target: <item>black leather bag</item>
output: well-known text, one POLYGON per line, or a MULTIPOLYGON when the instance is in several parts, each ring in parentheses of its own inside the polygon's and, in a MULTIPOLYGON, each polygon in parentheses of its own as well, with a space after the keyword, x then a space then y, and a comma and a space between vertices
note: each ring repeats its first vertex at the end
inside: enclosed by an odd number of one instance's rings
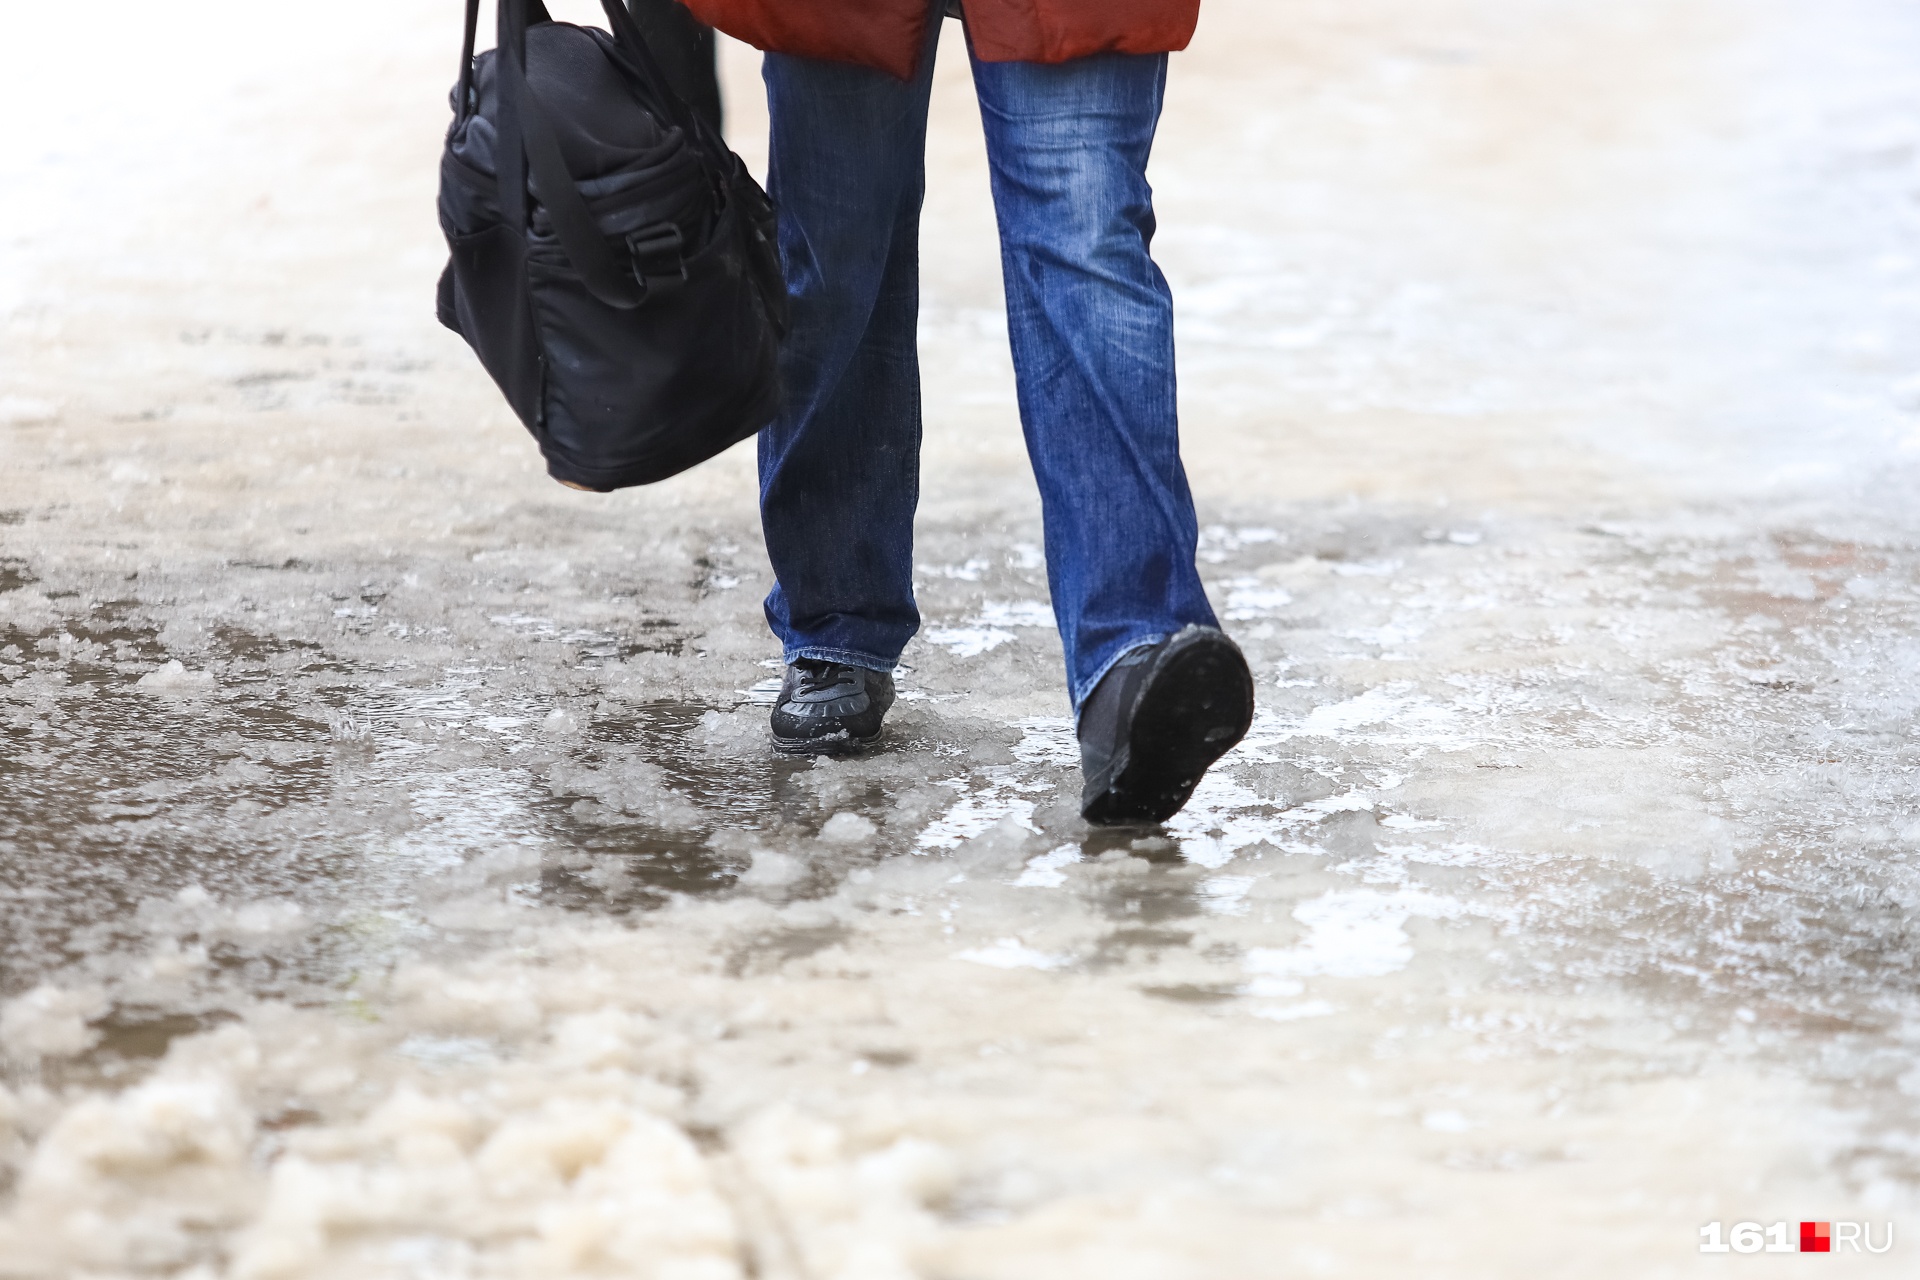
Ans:
POLYGON ((442 162, 439 213, 452 256, 439 288, 439 319, 466 339, 538 443, 555 480, 599 492, 663 480, 754 434, 774 416, 778 401, 776 353, 785 325, 785 299, 769 199, 713 129, 674 95, 620 0, 601 0, 613 32, 552 21, 541 0, 498 0, 498 48, 474 58, 480 0, 468 0, 462 70, 442 162))

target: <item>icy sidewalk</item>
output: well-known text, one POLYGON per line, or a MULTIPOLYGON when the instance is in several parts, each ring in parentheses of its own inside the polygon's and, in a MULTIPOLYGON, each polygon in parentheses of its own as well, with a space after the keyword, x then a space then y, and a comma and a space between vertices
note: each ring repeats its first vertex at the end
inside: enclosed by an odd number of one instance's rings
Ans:
MULTIPOLYGON (((173 669, 121 618, 108 646, 45 581, 0 598, 62 622, 8 638, 16 755, 6 838, 40 869, 14 896, 15 975, 82 948, 90 955, 6 1007, 19 1166, 6 1258, 25 1273, 231 1255, 235 1274, 551 1274, 702 1260, 713 1274, 1025 1273, 1254 1274, 1273 1256, 1370 1268, 1415 1255, 1453 1266, 1431 1243, 1496 1195, 1541 1234, 1511 1233, 1501 1256, 1660 1256, 1692 1219, 1795 1213, 1842 1173, 1877 1216, 1906 1206, 1914 1103, 1911 970, 1911 689, 1917 563, 1911 550, 1686 529, 1337 519, 1210 528, 1205 556, 1261 675, 1257 730, 1163 837, 1089 832, 1076 823, 1068 728, 1033 691, 1057 661, 1048 630, 1011 624, 999 645, 919 644, 888 750, 858 763, 771 762, 751 690, 712 686, 759 670, 742 655, 702 655, 692 621, 744 634, 754 600, 709 569, 658 627, 625 630, 548 555, 496 560, 468 605, 405 572, 275 623, 276 655, 232 629, 173 669), (102 865, 192 886, 109 912, 83 874, 102 865), (504 611, 531 584, 572 606, 545 618, 504 611)), ((1030 555, 972 535, 973 558, 924 567, 932 636, 1026 615, 1030 555)))

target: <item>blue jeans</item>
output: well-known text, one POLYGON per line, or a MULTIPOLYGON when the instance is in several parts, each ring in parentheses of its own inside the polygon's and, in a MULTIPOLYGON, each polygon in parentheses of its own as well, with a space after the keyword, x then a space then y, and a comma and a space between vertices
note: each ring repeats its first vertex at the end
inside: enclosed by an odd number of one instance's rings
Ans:
MULTIPOLYGON (((1191 623, 1216 625, 1196 569, 1197 524, 1178 446, 1171 293, 1148 248, 1155 227, 1145 169, 1164 94, 1166 56, 1102 55, 1058 65, 973 62, 997 213, 1022 428, 1042 499, 1049 584, 1076 709, 1118 659, 1191 623)), ((918 492, 921 410, 917 338, 919 222, 936 20, 916 79, 904 83, 877 70, 769 53, 764 63, 772 126, 769 178, 794 316, 782 357, 784 409, 758 439, 763 526, 776 580, 765 613, 790 662, 804 656, 890 671, 920 623, 912 585, 912 527, 918 492)))

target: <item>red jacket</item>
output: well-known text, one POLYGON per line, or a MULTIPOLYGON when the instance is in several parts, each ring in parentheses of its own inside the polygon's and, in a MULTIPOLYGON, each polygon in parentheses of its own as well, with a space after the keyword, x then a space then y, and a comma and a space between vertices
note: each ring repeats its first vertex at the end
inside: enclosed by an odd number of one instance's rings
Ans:
MULTIPOLYGON (((985 61, 1025 61, 1053 63, 1100 52, 1155 53, 1184 49, 1194 33, 1200 0, 964 0, 969 33, 976 53, 985 61)), ((703 22, 764 50, 866 65, 909 79, 914 72, 934 6, 927 0, 682 0, 703 22)))

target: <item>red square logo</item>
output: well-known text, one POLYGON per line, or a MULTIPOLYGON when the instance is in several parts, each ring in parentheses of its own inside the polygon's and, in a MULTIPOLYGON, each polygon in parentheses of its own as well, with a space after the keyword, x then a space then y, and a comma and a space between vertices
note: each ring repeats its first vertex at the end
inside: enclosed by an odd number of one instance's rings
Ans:
POLYGON ((1800 1227, 1800 1252, 1831 1252, 1831 1224, 1827 1222, 1801 1222, 1800 1227))

